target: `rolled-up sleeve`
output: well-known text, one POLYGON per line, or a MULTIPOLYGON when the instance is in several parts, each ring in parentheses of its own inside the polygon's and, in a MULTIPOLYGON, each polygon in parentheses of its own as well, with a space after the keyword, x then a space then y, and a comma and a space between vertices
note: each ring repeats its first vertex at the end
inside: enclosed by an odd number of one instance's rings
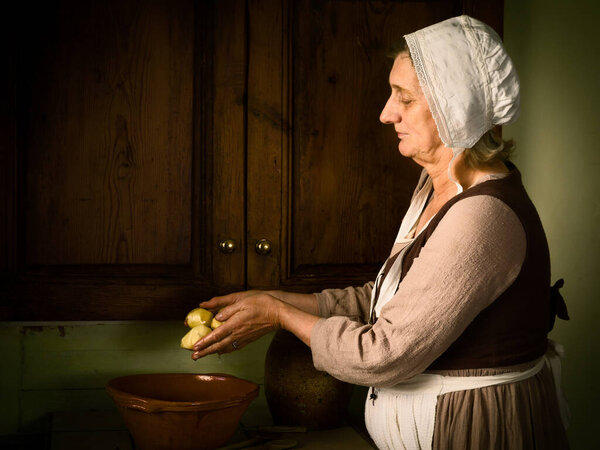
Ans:
POLYGON ((350 287, 343 289, 328 289, 316 294, 319 310, 319 316, 326 318, 333 316, 340 316, 351 317, 357 320, 362 320, 366 322, 368 317, 370 304, 371 294, 373 286, 373 282, 368 282, 362 286, 356 287, 350 287))
POLYGON ((311 335, 311 349, 315 367, 347 382, 370 386, 391 386, 422 372, 454 342, 474 318, 512 284, 519 272, 525 257, 526 239, 524 230, 515 213, 503 202, 491 196, 475 196, 460 201, 451 207, 432 234, 400 285, 395 295, 383 308, 375 325, 371 326, 350 317, 329 317, 320 319, 313 328, 311 335))

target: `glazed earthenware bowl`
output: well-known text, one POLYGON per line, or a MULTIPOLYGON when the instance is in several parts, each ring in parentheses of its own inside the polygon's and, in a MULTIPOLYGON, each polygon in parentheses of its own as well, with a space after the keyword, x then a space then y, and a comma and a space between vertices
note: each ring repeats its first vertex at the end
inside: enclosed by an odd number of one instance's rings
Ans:
POLYGON ((105 388, 116 404, 135 442, 136 448, 141 450, 178 449, 213 449, 224 445, 230 440, 248 406, 258 396, 259 386, 255 383, 225 374, 148 374, 124 376, 110 380, 105 388))

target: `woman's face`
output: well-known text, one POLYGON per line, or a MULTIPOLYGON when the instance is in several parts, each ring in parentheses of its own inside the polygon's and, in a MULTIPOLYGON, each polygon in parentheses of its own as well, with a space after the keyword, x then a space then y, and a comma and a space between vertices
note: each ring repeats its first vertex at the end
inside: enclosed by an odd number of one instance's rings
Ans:
POLYGON ((380 116, 380 120, 385 124, 393 124, 399 139, 398 147, 401 154, 414 159, 419 164, 425 164, 437 161, 442 153, 437 151, 444 147, 428 105, 420 86, 416 73, 407 54, 402 52, 395 60, 389 78, 391 89, 391 94, 380 116))

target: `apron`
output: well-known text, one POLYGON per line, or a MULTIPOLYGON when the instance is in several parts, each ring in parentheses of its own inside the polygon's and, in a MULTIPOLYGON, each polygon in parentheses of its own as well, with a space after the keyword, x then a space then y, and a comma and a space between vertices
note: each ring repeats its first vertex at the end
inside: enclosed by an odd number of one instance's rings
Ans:
POLYGON ((365 406, 365 420, 368 432, 379 449, 384 450, 432 450, 437 400, 440 395, 463 390, 480 388, 523 381, 537 374, 544 366, 548 366, 552 372, 563 425, 567 429, 570 418, 567 402, 561 389, 560 370, 560 359, 563 354, 563 346, 549 340, 549 347, 545 356, 539 359, 533 367, 524 371, 485 376, 460 377, 423 373, 395 386, 388 388, 373 388, 365 406))

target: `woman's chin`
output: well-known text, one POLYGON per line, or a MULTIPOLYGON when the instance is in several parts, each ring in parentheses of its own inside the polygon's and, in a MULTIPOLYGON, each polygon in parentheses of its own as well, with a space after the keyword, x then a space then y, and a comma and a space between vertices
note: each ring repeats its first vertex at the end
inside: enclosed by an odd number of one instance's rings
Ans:
POLYGON ((410 148, 404 143, 401 140, 398 145, 398 149, 401 155, 408 158, 412 158, 414 157, 416 153, 414 149, 410 148))

